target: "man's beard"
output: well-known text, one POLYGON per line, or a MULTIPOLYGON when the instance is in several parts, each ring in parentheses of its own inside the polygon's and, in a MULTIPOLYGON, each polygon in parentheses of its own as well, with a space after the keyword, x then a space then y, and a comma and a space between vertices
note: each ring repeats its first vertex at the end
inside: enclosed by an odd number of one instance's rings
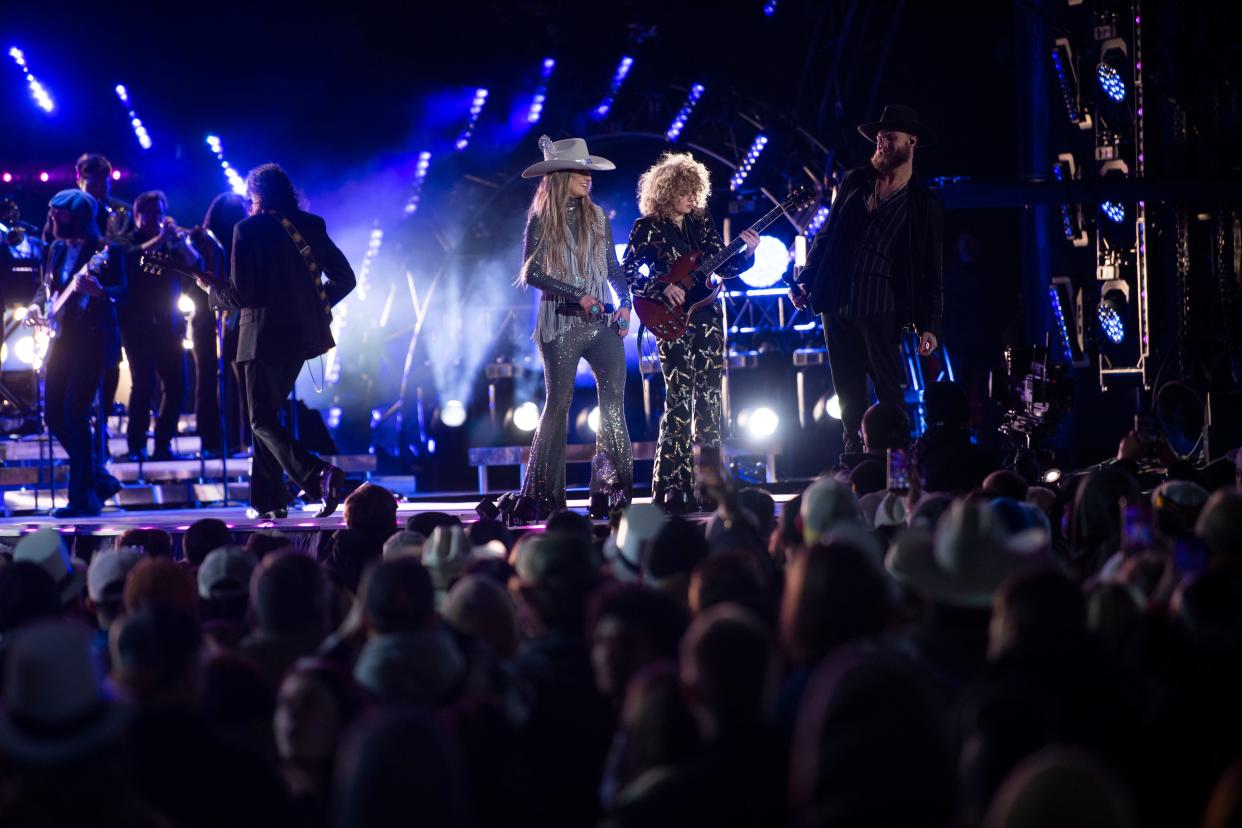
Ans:
POLYGON ((894 147, 889 153, 883 153, 878 147, 869 161, 874 169, 883 173, 890 172, 909 161, 911 154, 911 149, 908 145, 903 147, 894 147))

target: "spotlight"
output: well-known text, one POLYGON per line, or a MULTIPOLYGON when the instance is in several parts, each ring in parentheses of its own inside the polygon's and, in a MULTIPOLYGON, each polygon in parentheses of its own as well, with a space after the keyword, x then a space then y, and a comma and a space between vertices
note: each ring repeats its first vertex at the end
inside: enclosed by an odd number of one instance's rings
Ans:
POLYGON ((4 172, 1 177, 4 183, 10 183, 14 180, 12 174, 8 172, 4 172))
POLYGON ((1106 201, 1101 203, 1101 209, 1107 218, 1114 222, 1119 224, 1125 221, 1126 215, 1126 209, 1124 204, 1115 202, 1106 201))
POLYGON ((178 311, 183 314, 189 314, 195 311, 195 304, 192 298, 186 294, 181 294, 178 299, 177 304, 178 311))
POLYGON ((122 175, 121 171, 114 169, 112 173, 112 178, 114 181, 118 181, 121 179, 122 175))
POLYGON ((32 336, 24 336, 13 343, 13 355, 22 363, 28 365, 33 365, 37 359, 36 344, 32 336))
POLYGON ((1050 484, 1056 484, 1062 477, 1062 473, 1060 469, 1056 468, 1049 468, 1042 474, 1041 479, 1043 483, 1050 484))
POLYGON ((39 180, 44 183, 48 182, 50 178, 49 173, 45 171, 39 173, 39 180))
POLYGON ((449 400, 443 404, 440 413, 440 420, 446 426, 452 428, 456 428, 461 426, 465 423, 467 414, 465 406, 461 401, 455 400, 449 400))
MULTIPOLYGON (((1090 243, 1083 219, 1081 204, 1061 203, 1060 208, 1062 219, 1064 236, 1076 247, 1085 247, 1090 243)), ((1052 169, 1054 179, 1059 183, 1066 183, 1078 179, 1078 174, 1073 153, 1063 153, 1058 155, 1052 169)))
POLYGON ((1097 66, 1097 80, 1102 90, 1108 98, 1118 103, 1124 102, 1127 94, 1126 67, 1128 52, 1125 41, 1119 38, 1112 38, 1102 42, 1100 50, 1100 61, 1097 66))
POLYGON ((755 251, 754 266, 739 275, 740 279, 751 288, 764 288, 775 284, 788 269, 790 258, 788 249, 782 241, 776 237, 764 235, 760 237, 760 242, 755 251))
POLYGON ((830 392, 826 392, 817 400, 813 408, 812 413, 813 420, 817 423, 822 423, 829 419, 841 420, 841 411, 839 397, 834 393, 830 392))
POLYGON ((182 344, 183 350, 187 351, 191 351, 194 346, 193 340, 188 338, 182 340, 182 344))
POLYGON ((590 411, 587 417, 587 425, 593 433, 598 433, 600 425, 600 410, 598 406, 594 406, 590 411))
POLYGON ((1125 320, 1128 314, 1129 285, 1123 280, 1111 280, 1104 283, 1101 289, 1101 300, 1097 309, 1097 316, 1103 335, 1114 344, 1121 344, 1125 338, 1126 332, 1125 320))
POLYGON ((540 414, 538 407, 534 402, 525 402, 515 408, 512 417, 512 422, 517 429, 523 432, 529 432, 535 430, 538 425, 540 414))
POLYGON ((753 410, 745 409, 739 414, 737 422, 739 428, 745 429, 752 438, 763 439, 771 436, 776 432, 779 425, 779 418, 775 411, 765 406, 760 406, 753 410))
POLYGON ((677 140, 683 130, 687 120, 704 92, 704 85, 695 83, 691 88, 686 100, 666 132, 667 141, 673 142, 677 140))

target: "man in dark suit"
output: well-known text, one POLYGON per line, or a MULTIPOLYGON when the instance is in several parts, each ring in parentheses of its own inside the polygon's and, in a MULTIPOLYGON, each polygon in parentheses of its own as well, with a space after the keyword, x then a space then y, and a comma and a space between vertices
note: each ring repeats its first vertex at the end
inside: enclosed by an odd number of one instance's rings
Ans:
POLYGON ((861 125, 858 130, 877 146, 869 166, 850 170, 840 184, 828 221, 816 237, 805 266, 789 294, 796 307, 808 306, 822 315, 830 367, 841 404, 846 452, 862 452, 860 425, 869 404, 866 383, 870 377, 878 401, 903 405, 903 370, 900 358, 901 331, 911 327, 920 334, 918 353, 927 356, 937 347, 943 303, 942 268, 943 209, 929 189, 912 174, 914 147, 925 144, 930 132, 913 109, 903 106, 887 106, 880 121, 861 125))
POLYGON ((324 505, 317 516, 325 517, 334 512, 341 498, 344 475, 340 469, 315 457, 298 443, 280 421, 279 409, 293 388, 303 362, 325 353, 335 345, 330 329, 331 309, 355 287, 355 276, 347 260, 327 234, 323 219, 299 209, 296 190, 286 173, 274 163, 254 168, 246 179, 251 215, 235 226, 230 277, 227 282, 200 282, 214 309, 241 309, 237 362, 242 365, 254 443, 251 489, 251 508, 261 518, 272 519, 286 516, 289 499, 281 474, 282 468, 311 498, 322 497, 324 505))
POLYGON ((125 294, 127 283, 123 249, 104 240, 97 224, 98 205, 90 195, 77 189, 58 192, 49 203, 54 241, 49 250, 45 276, 26 319, 33 326, 45 321, 41 308, 48 298, 69 291, 69 299, 50 321, 57 325, 57 335, 51 339, 46 365, 45 412, 47 426, 69 455, 70 476, 68 505, 52 512, 54 517, 78 517, 99 515, 102 502, 120 490, 120 483, 104 469, 92 440, 90 409, 99 392, 104 371, 120 362, 120 339, 115 304, 125 294))

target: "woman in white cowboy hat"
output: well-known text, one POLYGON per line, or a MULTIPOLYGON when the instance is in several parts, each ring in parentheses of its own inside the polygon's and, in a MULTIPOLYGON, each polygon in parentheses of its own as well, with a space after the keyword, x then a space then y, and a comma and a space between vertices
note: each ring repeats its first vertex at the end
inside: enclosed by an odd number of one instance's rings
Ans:
POLYGON ((592 513, 600 517, 629 502, 632 483, 632 449, 624 414, 625 356, 623 342, 629 326, 631 297, 625 276, 616 259, 611 228, 602 210, 590 200, 591 172, 616 169, 612 161, 591 155, 584 140, 575 138, 554 142, 544 135, 538 140, 545 159, 522 172, 525 178, 543 176, 531 202, 525 236, 524 262, 518 282, 541 290, 535 338, 544 363, 546 402, 532 444, 529 465, 514 511, 515 519, 524 521, 542 517, 565 506, 565 452, 568 415, 579 360, 585 358, 596 376, 600 419, 590 487, 592 513), (616 309, 606 302, 608 283, 619 301, 616 309))

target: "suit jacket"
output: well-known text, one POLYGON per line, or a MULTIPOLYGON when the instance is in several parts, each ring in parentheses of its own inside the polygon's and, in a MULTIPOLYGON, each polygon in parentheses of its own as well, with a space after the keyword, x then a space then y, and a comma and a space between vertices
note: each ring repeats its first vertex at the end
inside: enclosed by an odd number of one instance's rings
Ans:
MULTIPOLYGON (((71 299, 62 309, 58 320, 59 334, 54 341, 79 341, 84 338, 92 342, 91 346, 105 349, 107 359, 114 362, 120 359, 120 341, 116 307, 116 303, 124 298, 127 288, 126 256, 124 247, 115 243, 101 239, 81 245, 71 265, 70 274, 77 274, 96 252, 107 250, 107 261, 97 274, 105 295, 97 297, 80 296, 71 299)), ((61 276, 70 248, 67 242, 58 239, 49 246, 45 274, 33 302, 41 306, 61 287, 57 281, 61 276)))
POLYGON ((251 216, 236 224, 228 285, 211 291, 212 309, 240 309, 240 326, 237 362, 306 360, 325 353, 335 345, 330 329, 330 308, 340 302, 356 285, 355 274, 342 252, 328 236, 323 218, 298 210, 286 216, 306 239, 322 272, 321 278, 312 277, 300 252, 277 219, 265 213, 251 216), (326 300, 320 297, 321 286, 326 300))
MULTIPOLYGON (((943 305, 943 265, 942 261, 943 209, 939 201, 919 179, 913 177, 909 183, 906 229, 894 246, 892 253, 894 301, 899 322, 912 324, 919 332, 930 331, 939 336, 943 305)), ((848 301, 853 262, 849 240, 843 238, 842 224, 831 215, 815 238, 806 263, 797 280, 809 291, 811 308, 818 313, 834 312, 848 301)), ((878 173, 867 165, 850 170, 842 181, 836 197, 837 204, 854 189, 866 191, 873 187, 878 173)))

